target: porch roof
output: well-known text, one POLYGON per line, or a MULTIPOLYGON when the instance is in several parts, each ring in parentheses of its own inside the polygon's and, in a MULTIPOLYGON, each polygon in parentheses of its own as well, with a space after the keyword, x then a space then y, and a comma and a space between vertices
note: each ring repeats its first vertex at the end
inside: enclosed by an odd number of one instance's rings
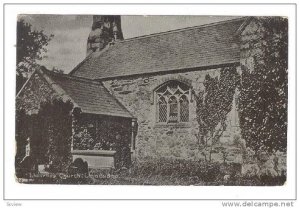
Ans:
POLYGON ((65 96, 69 97, 72 102, 81 109, 83 113, 106 115, 120 117, 134 118, 125 107, 112 95, 109 92, 100 82, 91 80, 90 79, 80 78, 73 77, 65 74, 55 73, 45 69, 39 69, 38 71, 43 74, 43 75, 51 86, 55 91, 60 91, 59 94, 65 96))

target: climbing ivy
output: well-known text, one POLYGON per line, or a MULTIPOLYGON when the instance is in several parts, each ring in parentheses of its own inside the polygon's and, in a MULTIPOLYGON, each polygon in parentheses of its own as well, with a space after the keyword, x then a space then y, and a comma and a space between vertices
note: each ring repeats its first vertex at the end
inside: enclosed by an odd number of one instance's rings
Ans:
POLYGON ((211 160, 211 154, 214 150, 214 147, 218 142, 223 133, 226 129, 226 122, 227 114, 231 111, 233 98, 236 88, 238 84, 239 76, 237 72, 235 67, 229 67, 221 70, 219 76, 213 78, 208 73, 206 76, 203 84, 205 89, 199 92, 196 96, 196 108, 197 120, 199 127, 199 132, 198 136, 199 144, 199 148, 202 154, 203 154, 207 160, 209 155, 209 160, 211 160))
POLYGON ((241 92, 239 109, 240 113, 240 121, 242 137, 246 140, 248 146, 257 152, 258 150, 271 152, 279 150, 286 151, 287 133, 287 121, 288 87, 288 79, 287 75, 288 71, 288 20, 280 17, 273 17, 271 18, 260 18, 259 23, 263 31, 256 41, 262 45, 254 50, 261 50, 260 53, 253 54, 253 71, 245 66, 242 66, 241 86, 240 87, 241 92))

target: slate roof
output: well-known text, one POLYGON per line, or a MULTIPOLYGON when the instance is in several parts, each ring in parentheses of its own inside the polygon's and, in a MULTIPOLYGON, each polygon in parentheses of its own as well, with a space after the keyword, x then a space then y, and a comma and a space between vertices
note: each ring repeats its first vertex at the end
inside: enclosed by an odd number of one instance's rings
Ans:
POLYGON ((245 20, 245 17, 231 20, 204 25, 166 32, 133 38, 118 42, 99 52, 94 52, 70 72, 71 75, 93 79, 99 79, 149 73, 170 72, 174 70, 180 70, 234 63, 239 62, 240 51, 238 39, 236 36, 236 32, 245 20))
POLYGON ((42 74, 51 80, 51 85, 62 89, 65 94, 70 97, 73 102, 79 107, 81 108, 82 112, 86 113, 106 115, 132 118, 132 116, 129 112, 116 98, 112 96, 104 86, 99 82, 87 79, 73 77, 69 75, 61 74, 42 69, 42 74))

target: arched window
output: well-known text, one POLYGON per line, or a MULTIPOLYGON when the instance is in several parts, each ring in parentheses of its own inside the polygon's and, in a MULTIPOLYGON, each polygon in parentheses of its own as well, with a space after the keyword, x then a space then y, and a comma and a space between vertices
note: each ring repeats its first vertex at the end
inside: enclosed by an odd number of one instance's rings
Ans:
POLYGON ((190 87, 178 81, 169 81, 162 85, 155 91, 157 111, 156 115, 157 119, 156 119, 158 123, 168 123, 189 122, 189 110, 190 96, 191 92, 190 91, 190 87))

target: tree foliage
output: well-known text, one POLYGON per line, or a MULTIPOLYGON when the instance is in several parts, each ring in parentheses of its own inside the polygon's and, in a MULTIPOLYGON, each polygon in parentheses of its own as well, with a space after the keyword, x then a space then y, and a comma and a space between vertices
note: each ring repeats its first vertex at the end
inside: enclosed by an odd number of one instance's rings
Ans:
POLYGON ((26 114, 25 110, 21 109, 16 111, 16 141, 17 147, 16 158, 15 162, 17 164, 23 160, 25 155, 25 146, 30 142, 30 154, 33 159, 33 163, 42 163, 46 160, 44 155, 46 148, 46 141, 44 140, 45 136, 44 132, 42 130, 44 127, 43 119, 37 114, 26 114))
POLYGON ((47 52, 46 46, 47 46, 49 42, 53 37, 53 35, 48 36, 42 31, 36 31, 32 29, 32 24, 26 23, 23 19, 17 20, 17 53, 16 64, 17 70, 16 68, 17 76, 17 92, 18 92, 26 80, 26 79, 32 72, 36 67, 38 65, 36 61, 42 59, 43 53, 47 52))
POLYGON ((16 113, 16 138, 15 136, 17 150, 15 158, 15 162, 16 166, 24 158, 25 154, 25 149, 26 141, 29 136, 29 126, 28 128, 29 121, 29 117, 26 113, 25 110, 21 109, 23 110, 17 110, 16 113))
POLYGON ((51 102, 46 102, 42 103, 38 114, 41 119, 43 119, 43 130, 45 132, 48 144, 47 147, 46 156, 50 165, 51 170, 55 172, 65 171, 71 161, 70 155, 71 147, 72 125, 72 118, 71 113, 73 108, 73 104, 69 101, 65 102, 61 99, 55 99, 51 102))
POLYGON ((72 125, 71 112, 73 108, 73 104, 69 101, 65 102, 60 99, 55 99, 52 101, 48 101, 41 103, 39 113, 30 115, 26 114, 24 110, 17 110, 16 115, 16 134, 17 150, 15 162, 16 162, 16 168, 18 168, 20 164, 19 164, 25 156, 25 145, 28 144, 28 137, 30 140, 30 159, 32 164, 49 164, 52 171, 57 172, 65 171, 71 161, 70 155, 71 147, 72 125))
POLYGON ((287 83, 288 63, 288 24, 287 19, 276 17, 260 19, 261 26, 264 30, 263 34, 257 42, 261 44, 261 53, 256 53, 253 58, 254 60, 254 69, 251 70, 242 65, 242 76, 240 89, 241 93, 239 106, 240 116, 240 121, 242 136, 246 141, 248 146, 256 151, 260 150, 272 152, 273 151, 286 149, 287 131, 287 111, 288 87, 287 83))
POLYGON ((213 78, 208 74, 205 78, 204 83, 205 90, 201 91, 196 96, 196 108, 197 120, 199 127, 199 136, 198 134, 200 148, 205 156, 206 157, 209 153, 211 161, 211 154, 213 150, 213 146, 218 143, 219 140, 223 133, 226 129, 226 124, 227 114, 231 111, 232 107, 233 98, 238 82, 239 77, 235 67, 231 68, 225 68, 220 71, 220 76, 213 78))

